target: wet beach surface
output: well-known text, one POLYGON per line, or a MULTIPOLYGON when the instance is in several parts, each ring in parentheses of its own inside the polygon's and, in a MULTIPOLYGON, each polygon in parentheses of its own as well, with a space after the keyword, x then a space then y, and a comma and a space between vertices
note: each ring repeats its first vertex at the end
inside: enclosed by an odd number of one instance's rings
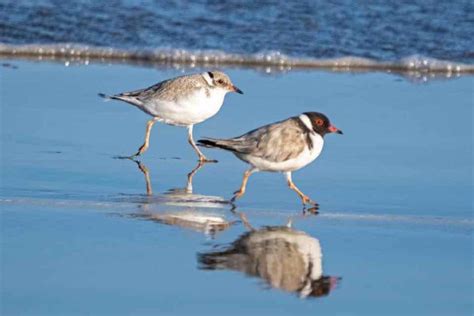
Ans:
MULTIPOLYGON (((256 127, 307 111, 323 111, 345 134, 327 136, 323 153, 313 164, 293 174, 296 185, 321 204, 320 215, 304 214, 296 193, 288 189, 282 174, 258 173, 251 176, 245 196, 233 207, 226 202, 239 185, 246 166, 229 153, 207 149, 205 154, 220 161, 216 164, 206 164, 193 175, 192 189, 187 176, 197 165, 194 153, 187 143, 185 129, 158 124, 152 130, 151 147, 139 163, 114 157, 134 153, 142 142, 147 116, 132 106, 118 102, 105 102, 97 96, 98 92, 112 93, 139 88, 182 73, 176 69, 153 69, 120 65, 65 66, 14 60, 0 70, 1 124, 1 278, 2 314, 223 314, 345 314, 467 315, 472 313, 472 235, 474 224, 472 217, 472 124, 473 76, 465 76, 448 81, 412 82, 393 75, 381 73, 358 74, 305 71, 271 75, 249 70, 224 69, 245 95, 228 95, 219 115, 195 127, 195 136, 233 137, 256 127), (286 259, 298 257, 296 248, 304 244, 313 259, 322 256, 322 276, 332 280, 331 286, 321 281, 314 297, 302 295, 304 282, 289 286, 295 280, 275 281, 286 259), (253 229, 271 240, 264 245, 251 243, 240 253, 250 266, 255 256, 275 268, 255 272, 243 263, 233 267, 201 260, 216 252, 228 250, 253 229), (284 226, 292 220, 292 228, 277 228, 279 235, 266 234, 264 226, 284 226)), ((304 280, 310 273, 294 274, 304 280)))

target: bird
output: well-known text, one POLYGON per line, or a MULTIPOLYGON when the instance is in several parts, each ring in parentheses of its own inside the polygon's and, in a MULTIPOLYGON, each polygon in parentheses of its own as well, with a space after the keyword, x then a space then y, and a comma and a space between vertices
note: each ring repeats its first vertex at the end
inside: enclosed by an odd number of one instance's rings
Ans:
POLYGON ((329 133, 343 134, 343 132, 333 125, 325 114, 315 112, 307 112, 284 120, 260 127, 240 136, 228 139, 205 138, 198 140, 198 144, 205 147, 211 147, 223 149, 231 152, 237 157, 251 166, 244 174, 241 186, 234 194, 231 200, 232 202, 244 195, 249 176, 258 171, 281 172, 285 175, 289 188, 295 191, 301 199, 304 206, 308 204, 319 208, 319 204, 312 200, 297 187, 292 180, 292 172, 304 167, 316 159, 320 154, 323 148, 325 135, 329 133))
POLYGON ((243 95, 243 92, 233 84, 228 75, 220 71, 209 71, 206 72, 180 76, 157 83, 147 88, 113 95, 107 95, 103 93, 97 94, 101 97, 108 99, 124 101, 136 107, 152 117, 146 124, 145 140, 136 153, 127 158, 132 158, 142 155, 149 147, 151 129, 156 122, 162 122, 166 124, 184 127, 187 127, 188 133, 188 141, 193 148, 201 162, 216 162, 207 158, 196 145, 193 138, 193 126, 206 120, 215 115, 220 109, 224 101, 225 95, 229 92, 235 92, 243 95))
POLYGON ((322 252, 319 240, 301 231, 295 230, 290 227, 278 226, 267 226, 259 229, 252 229, 242 235, 231 244, 222 249, 209 252, 198 253, 199 268, 203 270, 229 270, 238 271, 250 276, 261 278, 271 287, 289 292, 297 293, 302 298, 327 296, 337 285, 341 279, 339 277, 323 275, 322 258, 322 252))

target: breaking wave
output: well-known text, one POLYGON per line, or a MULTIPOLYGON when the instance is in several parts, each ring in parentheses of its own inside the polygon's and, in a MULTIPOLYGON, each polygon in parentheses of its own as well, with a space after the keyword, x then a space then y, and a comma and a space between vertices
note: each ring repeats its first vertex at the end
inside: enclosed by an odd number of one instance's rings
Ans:
POLYGON ((379 71, 401 73, 441 74, 447 77, 463 74, 474 74, 474 65, 436 59, 419 55, 414 55, 395 61, 380 61, 373 59, 352 56, 324 59, 291 57, 276 51, 271 51, 252 54, 239 54, 213 50, 158 49, 152 50, 142 49, 138 50, 103 47, 75 44, 62 44, 20 45, 0 44, 0 58, 24 58, 40 60, 53 60, 88 63, 93 62, 115 62, 137 64, 147 64, 167 66, 181 66, 185 68, 219 66, 251 68, 265 68, 267 72, 276 71, 288 71, 294 69, 322 69, 334 71, 379 71))

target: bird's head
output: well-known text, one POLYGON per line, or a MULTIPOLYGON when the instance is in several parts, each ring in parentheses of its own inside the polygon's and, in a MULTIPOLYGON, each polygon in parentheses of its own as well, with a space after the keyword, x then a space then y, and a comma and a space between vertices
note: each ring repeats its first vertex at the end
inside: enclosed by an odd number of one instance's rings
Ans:
POLYGON ((243 94, 243 92, 233 84, 228 76, 224 73, 220 71, 210 71, 205 73, 204 72, 203 76, 210 86, 220 88, 225 90, 228 92, 235 92, 241 94, 243 94))
POLYGON ((313 131, 323 136, 326 134, 331 133, 343 134, 343 132, 334 126, 324 114, 316 112, 305 112, 304 114, 308 117, 311 123, 313 131))
POLYGON ((336 288, 339 282, 340 284, 341 279, 340 277, 328 276, 321 276, 318 280, 313 280, 310 284, 309 289, 304 289, 299 293, 303 297, 321 297, 329 295, 332 290, 336 288))

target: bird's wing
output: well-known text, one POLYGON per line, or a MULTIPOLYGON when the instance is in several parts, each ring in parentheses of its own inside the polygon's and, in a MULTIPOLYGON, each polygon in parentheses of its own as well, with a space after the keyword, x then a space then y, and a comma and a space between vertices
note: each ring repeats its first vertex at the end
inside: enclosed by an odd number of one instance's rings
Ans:
POLYGON ((307 141, 311 142, 308 132, 302 127, 297 118, 291 118, 286 120, 261 127, 235 138, 224 140, 213 140, 214 146, 223 148, 241 154, 248 154, 255 157, 259 157, 272 162, 280 162, 297 157, 308 145, 307 141))
POLYGON ((134 99, 138 101, 142 102, 156 95, 161 91, 168 85, 170 80, 166 80, 155 84, 149 87, 142 89, 132 91, 128 92, 124 92, 113 96, 113 97, 126 99, 134 99))
POLYGON ((183 76, 163 81, 144 89, 134 91, 120 94, 120 96, 132 97, 142 102, 146 102, 153 99, 159 99, 165 101, 174 101, 182 95, 192 92, 194 90, 204 87, 206 84, 204 80, 200 74, 194 74, 196 75, 183 76))

